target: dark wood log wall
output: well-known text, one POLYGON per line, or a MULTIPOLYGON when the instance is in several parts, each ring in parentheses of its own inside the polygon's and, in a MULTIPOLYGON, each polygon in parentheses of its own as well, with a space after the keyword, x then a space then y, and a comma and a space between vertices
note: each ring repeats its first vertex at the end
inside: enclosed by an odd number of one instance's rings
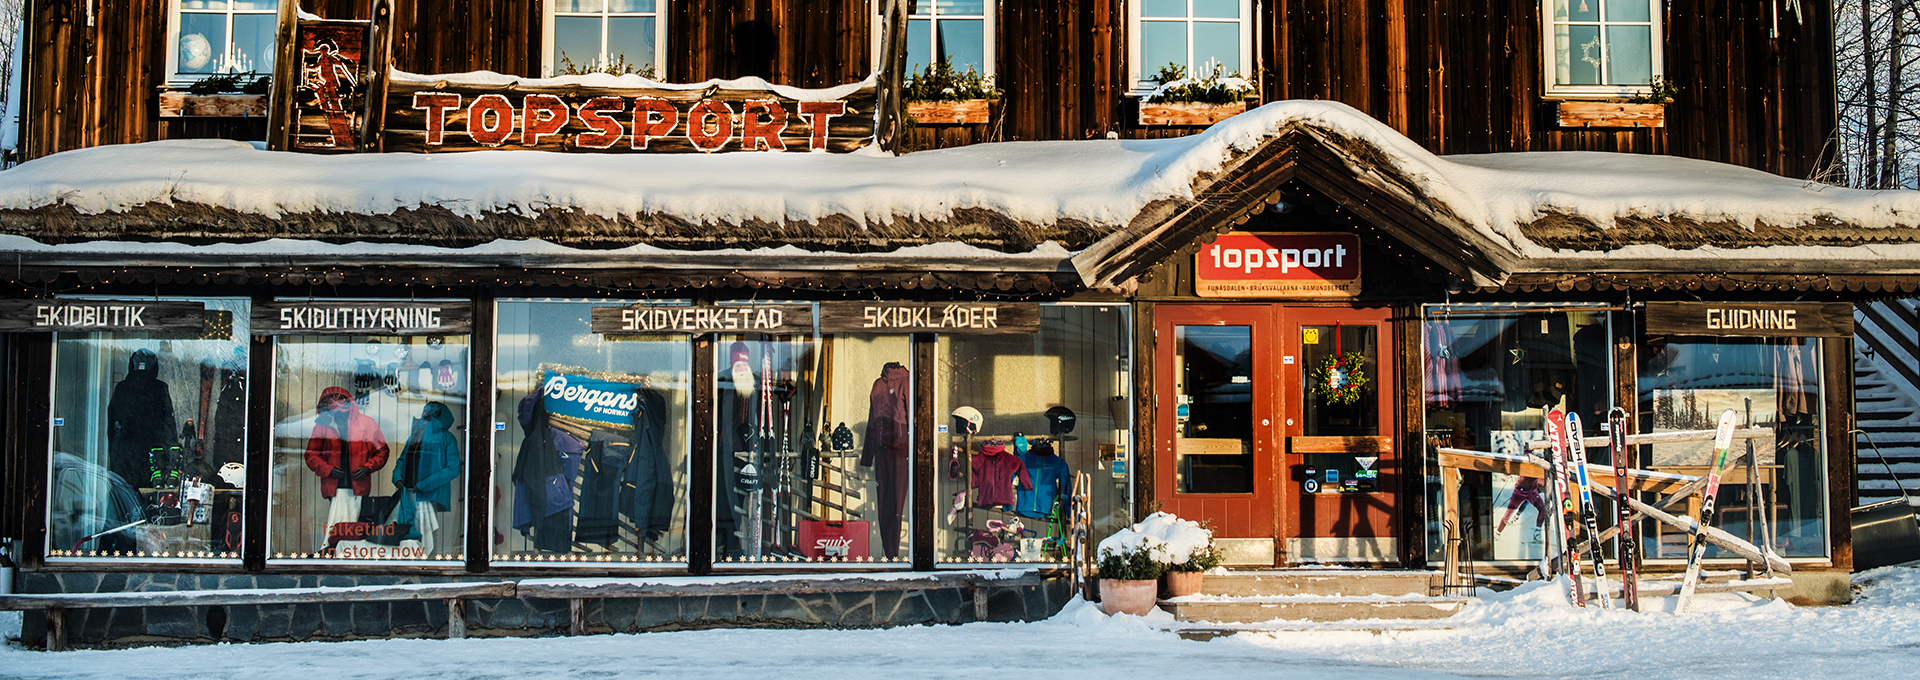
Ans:
MULTIPOLYGON (((1591 130, 1559 128, 1542 93, 1538 0, 1257 0, 1257 55, 1263 99, 1330 99, 1345 102, 1391 125, 1437 153, 1543 150, 1590 150, 1665 153, 1739 164, 1801 177, 1814 169, 1834 124, 1829 2, 1809 0, 1798 18, 1782 13, 1775 38, 1769 2, 1749 0, 1674 0, 1666 12, 1666 72, 1681 90, 1663 128, 1591 130)), ((88 27, 84 0, 32 0, 30 105, 27 137, 31 156, 99 144, 192 136, 230 136, 252 128, 204 121, 162 121, 155 116, 155 93, 165 74, 166 4, 158 1, 96 0, 96 26, 88 27)), ((993 140, 1080 139, 1114 134, 1137 138, 1192 134, 1193 128, 1142 128, 1133 124, 1125 83, 1126 15, 1122 0, 1000 0, 996 62, 1005 101, 994 125, 922 126, 908 133, 908 148, 955 146, 993 140)), ((667 78, 683 82, 754 74, 782 84, 820 87, 861 79, 869 71, 872 24, 868 0, 662 0, 670 24, 667 78)), ((395 66, 414 72, 492 71, 535 76, 540 66, 541 0, 401 0, 396 15, 395 66)), ((359 18, 367 13, 365 0, 308 0, 308 7, 328 17, 359 18)))

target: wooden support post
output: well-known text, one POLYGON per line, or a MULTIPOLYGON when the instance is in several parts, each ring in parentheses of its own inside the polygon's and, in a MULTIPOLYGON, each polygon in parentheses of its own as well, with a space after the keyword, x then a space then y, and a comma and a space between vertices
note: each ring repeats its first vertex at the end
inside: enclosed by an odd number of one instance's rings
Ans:
POLYGON ((586 631, 585 612, 584 606, 585 600, 581 598, 573 598, 568 600, 569 606, 570 621, 569 634, 575 636, 584 635, 586 631))
POLYGON ((464 600, 457 598, 447 600, 448 627, 447 632, 448 639, 464 639, 467 634, 464 600))
POLYGON ((976 622, 988 620, 988 603, 989 599, 987 586, 977 582, 972 586, 973 598, 974 619, 976 622))
POLYGON ((47 651, 64 651, 67 639, 65 609, 56 607, 50 607, 45 610, 45 633, 47 651))

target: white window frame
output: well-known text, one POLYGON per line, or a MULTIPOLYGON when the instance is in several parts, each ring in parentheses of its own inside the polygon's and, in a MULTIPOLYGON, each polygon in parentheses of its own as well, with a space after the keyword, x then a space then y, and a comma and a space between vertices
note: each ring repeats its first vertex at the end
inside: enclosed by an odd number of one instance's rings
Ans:
MULTIPOLYGON (((1188 6, 1187 17, 1183 19, 1169 18, 1149 18, 1144 21, 1163 22, 1181 21, 1187 25, 1187 64, 1189 76, 1194 73, 1192 28, 1194 23, 1233 23, 1238 25, 1240 74, 1253 81, 1253 34, 1252 0, 1239 0, 1238 19, 1198 18, 1192 16, 1192 0, 1185 0, 1188 6)), ((1128 81, 1131 85, 1131 94, 1140 95, 1155 89, 1159 83, 1142 80, 1157 71, 1161 64, 1142 64, 1141 48, 1143 41, 1141 1, 1126 2, 1128 14, 1128 81)))
MULTIPOLYGON (((1556 82, 1557 75, 1554 7, 1556 0, 1540 0, 1543 90, 1546 97, 1562 99, 1630 97, 1651 92, 1650 85, 1563 85, 1556 82)), ((1664 3, 1659 0, 1645 0, 1649 6, 1649 22, 1605 21, 1605 0, 1586 0, 1600 5, 1601 21, 1567 21, 1566 25, 1600 26, 1603 74, 1610 70, 1611 58, 1606 53, 1607 25, 1650 25, 1651 44, 1650 49, 1651 78, 1664 78, 1664 32, 1663 19, 1664 3)))
MULTIPOLYGON (((983 75, 991 77, 996 75, 996 58, 997 8, 999 0, 983 0, 983 14, 942 14, 909 12, 908 21, 915 19, 926 19, 934 21, 930 36, 929 55, 935 56, 938 43, 938 18, 965 19, 977 18, 983 20, 983 63, 981 67, 983 75)), ((885 11, 888 0, 875 0, 871 3, 872 15, 870 41, 871 71, 878 71, 882 66, 881 61, 884 49, 885 11)), ((914 73, 902 73, 903 78, 911 78, 914 73)), ((932 0, 923 0, 931 6, 932 0)), ((908 0, 900 0, 904 5, 908 0)))
POLYGON ((607 63, 606 51, 608 42, 609 18, 622 17, 652 17, 654 21, 654 54, 655 80, 667 81, 666 64, 667 17, 664 9, 669 0, 654 0, 654 12, 611 12, 604 9, 599 12, 556 12, 556 0, 543 0, 542 51, 542 75, 552 78, 559 63, 554 49, 555 20, 557 16, 574 17, 599 17, 601 52, 595 56, 595 65, 607 63))
MULTIPOLYGON (((203 14, 225 13, 226 18, 226 44, 225 54, 219 58, 225 59, 233 53, 233 16, 237 14, 243 15, 262 14, 278 17, 278 9, 261 10, 233 10, 230 3, 226 10, 183 10, 180 0, 168 0, 168 24, 165 65, 167 76, 166 81, 169 86, 186 86, 211 76, 232 73, 244 73, 248 71, 221 71, 214 73, 179 73, 179 45, 182 13, 203 14)), ((262 75, 271 75, 272 69, 261 70, 256 68, 253 72, 262 75)), ((297 0, 278 0, 283 3, 297 0)), ((275 44, 276 58, 279 45, 275 44)), ((279 33, 275 30, 276 43, 279 33)))

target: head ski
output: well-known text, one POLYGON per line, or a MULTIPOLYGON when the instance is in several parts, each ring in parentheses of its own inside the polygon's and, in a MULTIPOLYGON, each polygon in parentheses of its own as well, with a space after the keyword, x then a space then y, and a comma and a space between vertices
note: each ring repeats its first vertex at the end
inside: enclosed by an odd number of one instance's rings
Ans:
POLYGON ((1607 584, 1604 563, 1604 553, 1595 505, 1593 501, 1589 471, 1582 426, 1577 414, 1568 414, 1566 426, 1570 452, 1579 487, 1578 496, 1580 515, 1586 530, 1595 579, 1595 588, 1601 608, 1611 608, 1611 594, 1607 584))
POLYGON ((1576 497, 1571 493, 1566 413, 1556 408, 1548 413, 1547 428, 1552 448, 1556 496, 1561 504, 1559 510, 1563 520, 1560 524, 1562 531, 1560 539, 1555 545, 1564 560, 1564 567, 1561 571, 1570 579, 1570 600, 1577 606, 1585 607, 1585 597, 1580 574, 1579 556, 1574 549, 1579 515, 1576 497))
POLYGON ((1610 461, 1614 469, 1615 504, 1617 517, 1616 557, 1622 583, 1622 598, 1624 608, 1639 612, 1637 585, 1638 534, 1635 523, 1631 521, 1631 510, 1626 501, 1630 496, 1627 470, 1632 467, 1632 455, 1628 451, 1625 438, 1627 434, 1627 413, 1617 406, 1609 412, 1610 461))
POLYGON ((1721 415, 1715 436, 1715 452, 1703 492, 1699 515, 1690 534, 1690 540, 1687 567, 1675 610, 1675 614, 1683 614, 1687 612, 1700 579, 1701 564, 1706 550, 1706 530, 1713 522, 1722 469, 1726 464, 1730 450, 1736 414, 1734 410, 1728 409, 1721 415))

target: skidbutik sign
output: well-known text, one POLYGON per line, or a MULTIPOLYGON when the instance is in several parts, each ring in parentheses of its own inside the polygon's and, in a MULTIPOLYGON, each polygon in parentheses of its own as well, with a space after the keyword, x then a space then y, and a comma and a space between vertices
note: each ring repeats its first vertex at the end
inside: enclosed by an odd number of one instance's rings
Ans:
POLYGON ((1195 256, 1195 294, 1213 297, 1321 298, 1356 296, 1359 292, 1360 264, 1358 236, 1335 233, 1258 233, 1230 232, 1203 246, 1195 256))

